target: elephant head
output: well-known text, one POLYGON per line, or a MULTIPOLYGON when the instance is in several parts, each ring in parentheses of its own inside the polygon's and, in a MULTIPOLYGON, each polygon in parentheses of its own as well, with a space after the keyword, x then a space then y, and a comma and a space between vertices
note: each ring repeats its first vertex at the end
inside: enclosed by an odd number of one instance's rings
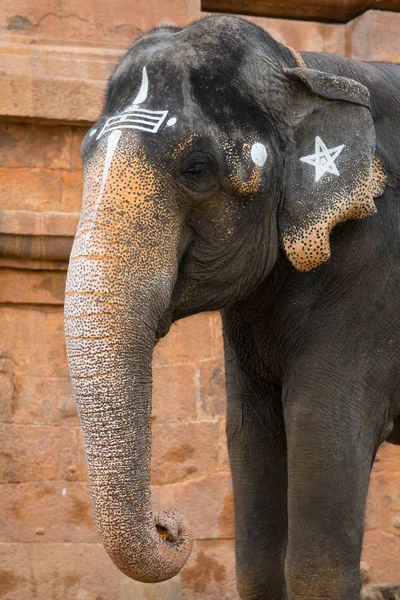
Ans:
POLYGON ((152 348, 175 320, 201 311, 221 309, 241 300, 264 281, 280 257, 301 270, 313 269, 329 258, 329 234, 335 223, 372 214, 376 210, 373 200, 382 190, 382 172, 374 156, 375 140, 367 89, 355 81, 307 68, 297 53, 275 42, 265 32, 250 23, 230 17, 212 17, 183 29, 161 28, 143 37, 127 52, 110 80, 103 114, 83 140, 84 196, 82 213, 71 256, 66 291, 65 316, 69 366, 85 440, 90 488, 96 522, 103 542, 114 563, 131 578, 149 582, 163 581, 179 572, 192 548, 192 534, 184 517, 172 509, 153 515, 150 494, 152 348))

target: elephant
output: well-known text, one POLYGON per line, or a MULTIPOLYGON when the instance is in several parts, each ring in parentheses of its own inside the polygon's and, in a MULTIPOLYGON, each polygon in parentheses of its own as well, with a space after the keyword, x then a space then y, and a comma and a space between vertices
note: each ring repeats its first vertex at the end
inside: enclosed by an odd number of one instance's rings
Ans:
POLYGON ((360 594, 360 558, 369 475, 377 450, 384 440, 400 444, 400 65, 365 62, 333 55, 298 51, 279 43, 257 25, 238 17, 216 14, 182 28, 165 26, 152 30, 134 43, 111 75, 101 116, 81 143, 84 169, 83 207, 70 259, 65 298, 65 330, 69 367, 85 443, 90 491, 96 524, 104 547, 118 568, 131 579, 155 583, 175 576, 187 561, 194 539, 185 516, 171 508, 153 512, 150 490, 152 371, 153 348, 177 320, 204 311, 222 311, 227 397, 227 439, 234 497, 237 589, 242 600, 356 600, 360 594))

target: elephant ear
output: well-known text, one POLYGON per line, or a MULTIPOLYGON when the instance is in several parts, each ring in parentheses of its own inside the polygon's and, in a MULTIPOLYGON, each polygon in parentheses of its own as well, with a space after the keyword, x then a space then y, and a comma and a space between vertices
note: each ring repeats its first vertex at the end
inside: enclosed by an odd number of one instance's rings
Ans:
POLYGON ((317 267, 330 257, 329 235, 334 226, 349 219, 362 218, 377 212, 373 199, 384 192, 385 176, 381 162, 375 155, 375 132, 369 105, 369 93, 366 87, 353 80, 306 68, 285 69, 286 76, 304 83, 300 117, 296 117, 293 135, 293 143, 288 151, 285 162, 286 183, 284 200, 280 215, 280 226, 284 249, 292 264, 300 271, 308 271, 317 267))

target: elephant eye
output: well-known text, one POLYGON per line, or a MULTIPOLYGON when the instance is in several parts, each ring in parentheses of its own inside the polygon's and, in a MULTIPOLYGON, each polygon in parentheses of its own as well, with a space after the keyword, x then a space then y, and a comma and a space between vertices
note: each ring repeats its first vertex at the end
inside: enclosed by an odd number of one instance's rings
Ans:
POLYGON ((186 157, 180 168, 180 183, 191 193, 198 197, 212 193, 218 185, 217 166, 212 156, 206 153, 197 151, 186 157))
POLYGON ((193 156, 192 156, 187 164, 183 166, 182 175, 196 176, 203 175, 207 170, 211 163, 211 158, 207 154, 201 153, 197 153, 193 156))
POLYGON ((208 164, 209 162, 207 157, 203 155, 197 157, 193 160, 191 162, 189 168, 184 172, 194 175, 200 175, 204 173, 207 169, 208 164))

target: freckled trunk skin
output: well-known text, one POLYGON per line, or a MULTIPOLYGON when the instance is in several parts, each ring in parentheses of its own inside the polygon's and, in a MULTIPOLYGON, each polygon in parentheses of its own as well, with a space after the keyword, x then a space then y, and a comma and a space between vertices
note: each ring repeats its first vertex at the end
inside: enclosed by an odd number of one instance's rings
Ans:
POLYGON ((84 208, 72 251, 66 289, 65 326, 69 367, 85 441, 90 489, 96 523, 105 548, 116 565, 128 576, 139 581, 152 582, 163 581, 178 573, 188 558, 192 545, 192 535, 185 518, 176 511, 169 510, 153 516, 150 493, 152 360, 155 331, 159 319, 168 306, 175 281, 180 230, 179 214, 166 199, 162 179, 147 165, 144 154, 122 145, 114 157, 105 188, 99 200, 104 152, 100 151, 85 170, 84 208), (157 523, 168 530, 168 540, 162 539, 156 528, 157 523))

